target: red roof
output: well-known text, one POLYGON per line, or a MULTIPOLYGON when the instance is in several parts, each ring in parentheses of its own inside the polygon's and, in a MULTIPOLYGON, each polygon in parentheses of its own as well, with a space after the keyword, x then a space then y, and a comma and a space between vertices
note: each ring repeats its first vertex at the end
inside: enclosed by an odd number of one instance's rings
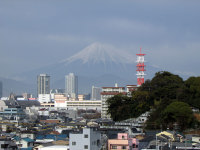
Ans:
POLYGON ((121 88, 125 89, 125 87, 102 87, 103 89, 106 88, 112 88, 117 89, 121 88))
POLYGON ((101 92, 101 95, 116 95, 120 94, 124 95, 128 94, 125 92, 101 92))

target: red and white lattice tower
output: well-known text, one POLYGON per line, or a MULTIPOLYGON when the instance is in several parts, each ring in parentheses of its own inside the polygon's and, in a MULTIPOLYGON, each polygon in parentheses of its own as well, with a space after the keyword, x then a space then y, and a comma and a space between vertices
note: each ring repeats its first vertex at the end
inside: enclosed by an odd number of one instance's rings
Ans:
POLYGON ((145 60, 144 62, 144 56, 147 54, 142 54, 141 49, 140 47, 140 54, 136 54, 137 56, 137 66, 136 64, 137 70, 136 69, 137 73, 136 76, 137 74, 137 86, 141 86, 144 82, 144 76, 147 74, 143 73, 146 71, 145 68, 146 65, 144 65, 145 60))

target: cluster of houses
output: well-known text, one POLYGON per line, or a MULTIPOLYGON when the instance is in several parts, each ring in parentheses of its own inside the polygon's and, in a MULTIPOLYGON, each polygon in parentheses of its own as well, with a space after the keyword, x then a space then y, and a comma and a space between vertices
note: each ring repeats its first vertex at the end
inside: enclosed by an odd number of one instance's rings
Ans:
POLYGON ((200 149, 200 137, 199 133, 195 133, 184 135, 180 133, 169 131, 144 131, 143 127, 149 115, 149 112, 143 113, 140 117, 126 120, 121 122, 113 122, 107 114, 107 106, 106 101, 108 98, 120 93, 128 95, 132 91, 136 90, 136 86, 132 85, 127 86, 128 91, 126 92, 124 87, 118 87, 117 85, 114 87, 102 87, 101 100, 96 101, 87 100, 69 101, 64 94, 58 94, 54 95, 54 103, 32 99, 26 100, 17 98, 13 96, 8 99, 0 100, 0 150, 12 150, 16 149, 27 150, 109 150, 120 149, 125 150, 166 149, 200 149))
POLYGON ((199 133, 196 133, 184 135, 180 133, 169 131, 144 131, 142 127, 149 114, 148 113, 142 114, 139 118, 131 119, 121 122, 114 122, 109 119, 103 119, 99 116, 99 112, 96 110, 68 110, 63 108, 57 109, 49 107, 42 107, 38 101, 20 101, 13 99, 8 100, 1 100, 0 103, 0 149, 11 150, 17 149, 26 150, 99 150, 112 150, 117 149, 130 150, 153 149, 200 149, 200 137, 199 133))

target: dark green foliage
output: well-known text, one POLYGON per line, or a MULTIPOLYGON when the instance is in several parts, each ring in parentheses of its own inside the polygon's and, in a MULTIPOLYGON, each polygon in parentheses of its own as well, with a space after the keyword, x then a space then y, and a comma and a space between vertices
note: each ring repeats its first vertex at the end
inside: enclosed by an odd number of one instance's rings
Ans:
POLYGON ((164 128, 173 128, 176 123, 180 128, 182 130, 186 129, 187 127, 191 126, 191 125, 194 121, 194 116, 192 111, 189 105, 183 102, 179 102, 175 101, 177 102, 173 102, 164 109, 161 114, 162 118, 161 116, 162 126, 163 124, 164 128))
POLYGON ((185 81, 185 88, 182 95, 179 96, 183 99, 181 100, 187 103, 192 106, 200 109, 200 77, 191 77, 185 81))
POLYGON ((166 72, 159 72, 155 74, 155 76, 151 81, 151 89, 152 91, 151 95, 154 100, 160 100, 164 98, 172 99, 176 99, 176 94, 178 89, 182 87, 184 83, 182 79, 179 76, 171 74, 172 73, 166 72))
POLYGON ((173 128, 175 123, 178 124, 180 129, 184 129, 188 128, 192 126, 194 122, 194 120, 190 106, 197 108, 200 108, 200 77, 191 77, 185 81, 180 77, 169 72, 164 71, 156 73, 152 80, 146 80, 144 84, 136 91, 132 93, 132 97, 130 97, 119 95, 113 97, 108 100, 108 113, 110 114, 114 121, 119 121, 139 116, 143 113, 151 109, 153 110, 150 115, 146 124, 146 128, 156 129, 161 128, 165 129, 169 127, 173 128))
POLYGON ((112 97, 107 100, 108 108, 108 115, 109 113, 114 121, 119 121, 130 118, 130 112, 131 110, 130 105, 132 105, 131 103, 131 99, 129 97, 121 95, 117 95, 113 97, 112 97))
POLYGON ((114 121, 121 121, 126 119, 133 118, 137 117, 143 113, 144 113, 150 109, 148 102, 148 93, 144 91, 139 91, 134 93, 132 98, 122 95, 115 95, 115 96, 110 98, 107 100, 108 108, 108 114, 112 115, 111 116, 114 121))

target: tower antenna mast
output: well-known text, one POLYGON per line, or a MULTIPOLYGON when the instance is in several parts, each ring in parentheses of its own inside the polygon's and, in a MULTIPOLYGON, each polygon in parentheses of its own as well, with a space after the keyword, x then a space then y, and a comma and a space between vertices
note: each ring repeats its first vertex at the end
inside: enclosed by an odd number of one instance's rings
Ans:
POLYGON ((136 69, 137 73, 136 76, 137 74, 137 86, 141 86, 144 82, 144 76, 147 74, 143 73, 147 70, 145 69, 146 65, 143 63, 145 62, 144 57, 146 54, 142 54, 142 50, 141 49, 143 48, 140 48, 140 53, 135 55, 137 55, 137 66, 136 64, 137 70, 136 69))

